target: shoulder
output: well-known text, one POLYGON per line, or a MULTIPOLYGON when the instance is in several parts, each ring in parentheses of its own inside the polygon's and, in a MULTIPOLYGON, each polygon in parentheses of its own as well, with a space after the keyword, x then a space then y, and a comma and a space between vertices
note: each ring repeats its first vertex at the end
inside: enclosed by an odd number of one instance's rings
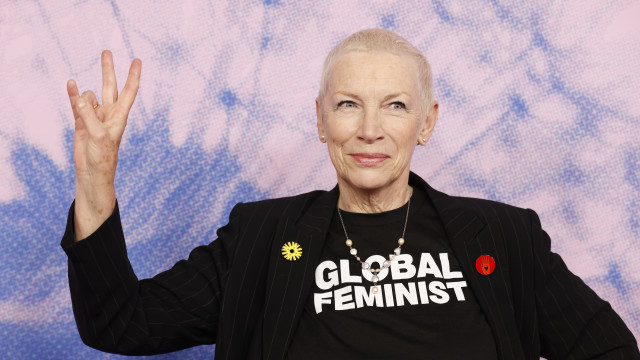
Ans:
POLYGON ((457 217, 464 214, 467 217, 474 215, 485 223, 493 223, 501 219, 515 217, 522 219, 530 219, 533 211, 501 202, 497 201, 472 197, 460 196, 452 195, 435 189, 429 184, 416 174, 410 173, 410 184, 426 191, 433 204, 437 209, 439 214, 446 218, 442 220, 452 221, 457 217))
POLYGON ((312 202, 316 198, 328 192, 324 190, 316 190, 291 196, 272 198, 249 202, 242 203, 245 209, 259 209, 275 207, 276 208, 298 207, 305 206, 305 204, 312 202))
POLYGON ((253 252, 255 244, 261 244, 266 247, 261 248, 261 252, 268 252, 270 241, 264 241, 272 238, 275 233, 286 218, 294 220, 307 211, 309 207, 313 206, 314 200, 326 193, 326 191, 317 190, 306 193, 290 196, 266 199, 257 201, 237 203, 230 212, 228 223, 217 231, 217 240, 212 243, 222 240, 222 245, 230 258, 235 258, 238 249, 244 249, 253 252))
POLYGON ((459 196, 451 196, 451 198, 463 205, 465 205, 470 208, 474 208, 480 211, 497 210, 505 211, 522 212, 526 212, 527 209, 499 201, 479 198, 459 196))
POLYGON ((312 206, 316 199, 328 193, 328 191, 322 190, 316 190, 291 196, 272 198, 249 202, 238 203, 231 212, 237 211, 243 214, 257 214, 271 218, 280 218, 284 215, 295 218, 312 206))
POLYGON ((532 214, 537 218, 537 216, 533 210, 493 200, 469 197, 457 196, 451 196, 452 200, 458 203, 462 207, 472 212, 487 224, 496 224, 505 225, 505 221, 512 225, 515 223, 522 225, 531 224, 532 214))

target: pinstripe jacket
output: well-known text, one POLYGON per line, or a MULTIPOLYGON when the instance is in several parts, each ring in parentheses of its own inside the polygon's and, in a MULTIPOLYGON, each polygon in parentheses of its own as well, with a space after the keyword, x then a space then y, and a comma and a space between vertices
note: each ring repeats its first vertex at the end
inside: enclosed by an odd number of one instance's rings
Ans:
MULTIPOLYGON (((81 339, 88 345, 104 351, 135 355, 167 352, 195 345, 216 343, 215 359, 284 359, 310 291, 314 274, 339 193, 336 186, 332 191, 317 191, 297 196, 236 205, 230 215, 229 223, 217 231, 217 240, 193 250, 188 259, 178 262, 173 268, 150 279, 138 281, 129 263, 117 206, 110 218, 90 237, 80 242, 73 243, 73 204, 70 211, 62 246, 69 258, 69 280, 74 313, 81 339), (287 261, 280 255, 282 243, 295 240, 304 251, 299 261, 287 261)), ((618 315, 576 276, 569 271, 560 257, 550 251, 550 239, 542 229, 536 212, 486 200, 448 196, 433 189, 417 175, 410 173, 410 185, 424 188, 442 220, 452 248, 493 332, 499 357, 503 359, 537 359, 541 356, 551 359, 640 359, 635 339, 618 315), (487 276, 475 272, 475 259, 486 254, 495 258, 495 271, 487 276)))

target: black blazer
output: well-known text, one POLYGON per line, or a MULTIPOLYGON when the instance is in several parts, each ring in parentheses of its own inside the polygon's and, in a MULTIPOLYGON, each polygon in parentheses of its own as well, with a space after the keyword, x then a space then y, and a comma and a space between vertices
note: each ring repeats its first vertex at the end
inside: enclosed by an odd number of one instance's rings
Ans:
MULTIPOLYGON (((70 211, 66 231, 61 244, 69 258, 69 280, 75 318, 82 340, 88 345, 104 351, 126 354, 149 354, 167 352, 195 345, 216 343, 215 359, 281 359, 285 357, 310 291, 315 271, 339 194, 337 186, 331 191, 316 191, 296 196, 236 205, 231 212, 229 223, 218 230, 216 241, 192 250, 188 260, 179 261, 173 268, 150 279, 138 281, 129 263, 117 205, 111 216, 91 237, 73 244, 73 204, 70 211), (302 246, 302 257, 296 261, 286 261, 281 254, 282 244, 293 240, 302 246)), ((449 196, 434 189, 412 172, 409 183, 425 190, 437 210, 469 286, 475 294, 492 330, 500 359, 537 359, 541 356, 551 359, 640 359, 636 342, 632 334, 612 308, 566 268, 560 256, 550 251, 550 239, 541 228, 539 219, 535 212, 492 201, 449 196), (481 255, 491 255, 496 261, 495 271, 489 275, 480 275, 475 269, 475 261, 481 255)))

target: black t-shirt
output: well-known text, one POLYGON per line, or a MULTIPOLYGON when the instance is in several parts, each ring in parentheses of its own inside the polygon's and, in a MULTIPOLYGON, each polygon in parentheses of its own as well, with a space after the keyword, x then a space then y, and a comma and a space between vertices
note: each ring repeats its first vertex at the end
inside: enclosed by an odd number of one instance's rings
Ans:
MULTIPOLYGON (((466 359, 474 358, 497 359, 494 337, 486 319, 463 275, 457 260, 448 242, 444 228, 431 202, 423 191, 415 188, 410 203, 410 210, 402 253, 394 259, 390 268, 379 272, 378 294, 371 293, 371 272, 362 269, 361 264, 349 253, 344 232, 336 211, 330 226, 320 262, 316 268, 314 284, 288 352, 287 359, 466 359)), ((393 253, 404 226, 407 204, 403 207, 382 213, 368 214, 341 211, 347 232, 361 259, 366 260, 376 268, 393 253)))

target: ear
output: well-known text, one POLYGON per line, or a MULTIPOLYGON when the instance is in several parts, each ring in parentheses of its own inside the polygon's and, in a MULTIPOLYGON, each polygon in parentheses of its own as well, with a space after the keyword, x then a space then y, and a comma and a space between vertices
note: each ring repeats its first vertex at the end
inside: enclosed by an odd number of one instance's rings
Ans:
POLYGON ((325 134, 324 127, 322 119, 322 109, 319 100, 319 98, 316 98, 315 102, 316 106, 317 124, 318 132, 318 136, 321 140, 325 134))
POLYGON ((428 108, 427 114, 423 121, 419 134, 418 142, 424 146, 431 136, 437 120, 439 104, 438 104, 437 100, 433 100, 429 109, 428 108))

